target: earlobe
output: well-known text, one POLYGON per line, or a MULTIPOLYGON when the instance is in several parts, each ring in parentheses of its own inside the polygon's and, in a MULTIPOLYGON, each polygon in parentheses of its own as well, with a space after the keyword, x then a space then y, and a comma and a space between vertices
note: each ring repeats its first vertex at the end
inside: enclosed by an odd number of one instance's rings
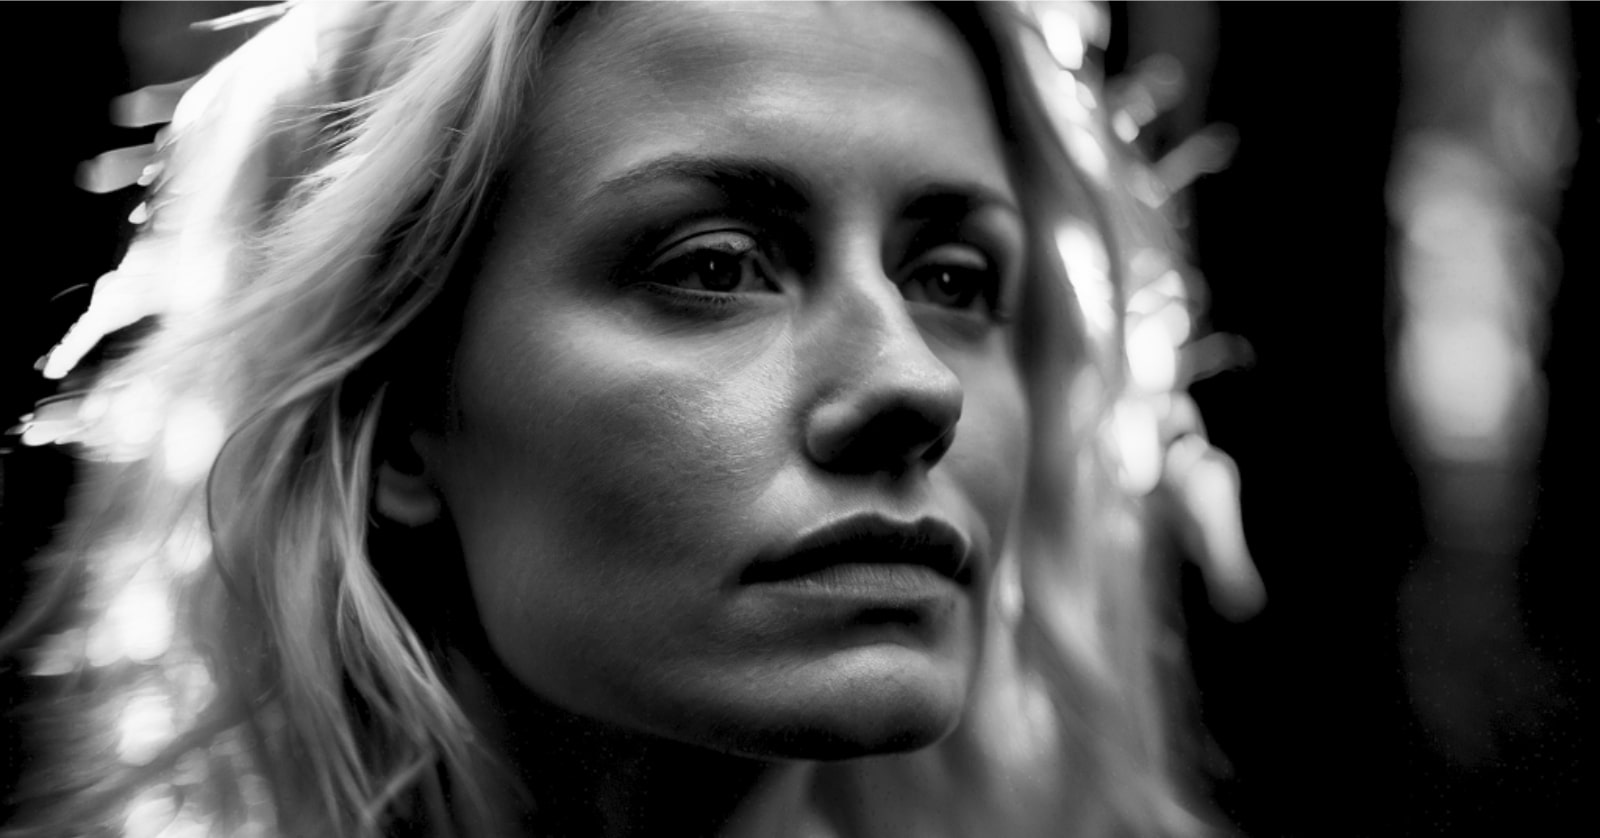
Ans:
POLYGON ((442 512, 442 502, 436 489, 428 478, 422 459, 412 450, 408 450, 403 457, 386 456, 378 462, 374 491, 374 506, 380 515, 402 525, 416 527, 434 523, 442 512))

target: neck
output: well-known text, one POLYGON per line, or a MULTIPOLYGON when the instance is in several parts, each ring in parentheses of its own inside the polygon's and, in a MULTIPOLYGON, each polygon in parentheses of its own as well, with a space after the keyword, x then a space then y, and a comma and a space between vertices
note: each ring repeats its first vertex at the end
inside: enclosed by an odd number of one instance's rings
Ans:
POLYGON ((660 835, 694 835, 742 838, 749 836, 809 836, 818 834, 820 823, 807 798, 814 766, 808 763, 768 761, 720 753, 621 728, 557 708, 514 685, 508 685, 468 664, 456 670, 457 689, 468 714, 489 741, 500 744, 499 752, 521 788, 521 794, 506 794, 502 815, 528 835, 592 836, 612 838, 660 835))

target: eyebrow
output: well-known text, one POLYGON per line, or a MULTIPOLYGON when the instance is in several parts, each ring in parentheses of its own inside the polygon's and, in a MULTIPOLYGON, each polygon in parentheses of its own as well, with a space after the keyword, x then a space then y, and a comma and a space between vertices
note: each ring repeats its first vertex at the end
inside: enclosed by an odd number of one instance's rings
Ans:
MULTIPOLYGON (((758 207, 782 215, 801 215, 813 206, 811 196, 819 193, 811 180, 788 166, 760 157, 721 158, 676 154, 653 160, 601 182, 589 196, 586 203, 606 195, 623 195, 658 183, 697 182, 708 185, 734 203, 758 207)), ((931 180, 918 184, 911 198, 902 205, 902 217, 929 220, 966 215, 990 207, 1006 211, 1020 219, 1023 215, 1014 199, 1007 193, 976 182, 931 180)))
POLYGON ((758 158, 711 158, 689 155, 671 155, 648 162, 602 182, 589 197, 588 202, 607 194, 622 195, 658 183, 699 182, 710 186, 735 203, 759 207, 781 214, 800 215, 812 206, 809 196, 817 192, 807 177, 781 164, 758 158))
POLYGON ((976 183, 931 182, 922 185, 915 195, 903 207, 901 215, 906 218, 920 220, 933 220, 964 217, 983 209, 992 208, 1008 212, 1020 219, 1024 216, 1016 203, 1009 195, 976 183))

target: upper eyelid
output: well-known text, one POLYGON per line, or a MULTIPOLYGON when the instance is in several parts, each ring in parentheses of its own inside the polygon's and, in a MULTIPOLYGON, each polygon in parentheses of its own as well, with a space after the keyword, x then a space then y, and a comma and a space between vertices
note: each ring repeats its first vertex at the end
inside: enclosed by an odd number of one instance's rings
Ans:
POLYGON ((991 269, 997 268, 999 260, 989 249, 981 245, 957 239, 935 243, 919 250, 917 254, 906 261, 906 265, 917 265, 927 260, 929 256, 943 249, 953 247, 976 253, 984 263, 985 267, 991 269))
MULTIPOLYGON (((748 238, 752 246, 739 252, 756 252, 773 268, 806 273, 818 246, 811 232, 781 217, 758 219, 739 213, 728 213, 726 207, 680 219, 653 235, 640 235, 628 249, 634 251, 632 274, 636 276, 659 267, 686 244, 703 237, 723 234, 748 238)), ((1024 244, 1000 225, 983 224, 972 216, 958 218, 918 219, 917 228, 899 249, 904 254, 892 274, 898 275, 903 269, 924 262, 930 253, 949 246, 968 248, 983 260, 985 269, 994 273, 1002 290, 1025 257, 1024 244)), ((715 249, 732 252, 728 247, 715 249)))
POLYGON ((627 272, 630 276, 646 280, 651 273, 664 267, 672 262, 701 250, 713 249, 725 253, 736 253, 742 257, 753 252, 766 258, 765 252, 768 248, 766 237, 744 227, 727 225, 726 218, 717 223, 685 233, 675 232, 669 235, 665 244, 643 244, 629 261, 634 266, 627 272), (741 236, 749 239, 753 245, 741 251, 733 251, 726 248, 702 247, 684 250, 683 246, 697 239, 716 235, 720 233, 741 236))
POLYGON ((634 263, 645 267, 651 265, 671 249, 700 236, 724 230, 749 237, 755 244, 750 250, 774 276, 781 274, 797 277, 809 274, 816 264, 818 241, 815 234, 803 221, 779 213, 771 214, 761 211, 744 212, 723 207, 679 221, 667 235, 657 237, 657 241, 670 241, 669 244, 644 249, 644 261, 634 263))
MULTIPOLYGON (((654 254, 648 258, 651 265, 659 264, 684 245, 699 239, 721 235, 742 237, 749 240, 753 245, 745 251, 759 249, 762 243, 760 238, 753 234, 737 228, 715 228, 682 235, 656 248, 654 254)), ((721 249, 708 246, 699 249, 721 249)))
POLYGON ((686 294, 697 295, 725 296, 734 292, 683 289, 671 280, 674 266, 681 262, 694 259, 697 255, 710 252, 736 259, 741 263, 753 259, 758 272, 764 275, 770 285, 774 270, 762 237, 749 231, 735 227, 715 227, 674 237, 670 243, 656 249, 653 255, 647 257, 633 273, 633 280, 628 284, 659 285, 686 294), (701 246, 685 247, 702 238, 720 238, 725 236, 747 240, 747 246, 736 248, 721 247, 711 243, 701 246))
POLYGON ((919 253, 948 242, 967 244, 982 250, 992 258, 1000 259, 1014 252, 1020 252, 1026 248, 1026 229, 1016 222, 1018 217, 1004 205, 989 203, 973 205, 952 201, 938 205, 950 211, 942 213, 901 217, 899 223, 911 229, 906 238, 906 251, 919 253))
POLYGON ((988 246, 957 236, 916 248, 916 255, 904 262, 894 280, 897 286, 910 280, 909 273, 933 265, 948 264, 938 260, 929 260, 929 256, 942 248, 951 246, 963 248, 977 254, 982 262, 982 266, 960 265, 963 269, 980 271, 989 277, 976 299, 985 301, 983 307, 990 315, 1002 321, 1010 319, 1008 299, 1014 292, 1013 287, 1022 281, 1015 274, 1015 262, 1008 261, 1011 257, 1002 252, 997 254, 996 247, 988 246))
POLYGON ((996 304, 1007 295, 1007 288, 1016 281, 1013 277, 1012 263, 1005 254, 997 254, 993 248, 959 238, 935 242, 916 249, 914 255, 904 261, 895 272, 894 282, 898 285, 905 281, 909 273, 932 265, 951 264, 969 270, 977 270, 989 275, 988 287, 983 296, 992 299, 996 304), (956 247, 976 254, 982 265, 971 265, 964 260, 958 261, 951 259, 931 259, 929 258, 945 247, 956 247))
POLYGON ((932 184, 903 206, 897 216, 901 223, 915 226, 917 232, 913 239, 928 235, 946 235, 968 240, 976 238, 998 245, 1026 237, 1025 217, 1009 193, 974 184, 932 184))

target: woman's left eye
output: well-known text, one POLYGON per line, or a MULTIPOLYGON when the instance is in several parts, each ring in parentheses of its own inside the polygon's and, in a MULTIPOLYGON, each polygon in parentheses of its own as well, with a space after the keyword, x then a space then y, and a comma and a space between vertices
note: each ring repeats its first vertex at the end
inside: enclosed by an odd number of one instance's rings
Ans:
POLYGON ((761 253, 758 241, 744 232, 728 230, 700 234, 676 243, 643 270, 643 281, 682 290, 706 293, 729 294, 773 291, 775 287, 769 268, 761 253))
POLYGON ((995 266, 983 252, 971 246, 962 244, 946 244, 929 250, 910 265, 900 282, 902 293, 908 301, 923 302, 948 308, 967 309, 985 301, 992 304, 999 280, 995 266))

